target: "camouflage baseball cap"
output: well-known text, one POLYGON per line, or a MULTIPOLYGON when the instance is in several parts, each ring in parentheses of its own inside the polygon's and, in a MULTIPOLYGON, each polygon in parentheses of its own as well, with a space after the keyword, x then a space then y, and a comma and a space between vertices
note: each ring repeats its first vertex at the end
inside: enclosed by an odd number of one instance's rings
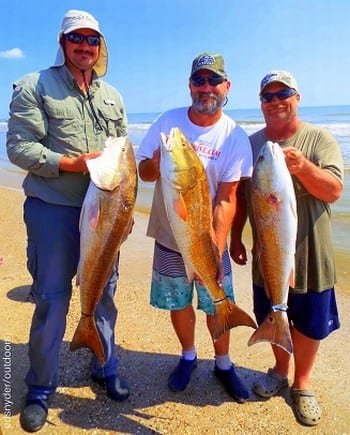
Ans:
POLYGON ((224 60, 222 56, 217 54, 202 53, 193 60, 191 72, 191 78, 198 70, 209 70, 222 77, 227 78, 227 75, 224 68, 224 60))
POLYGON ((275 70, 265 75, 261 82, 260 87, 260 96, 266 86, 274 82, 278 82, 283 84, 292 89, 295 89, 298 93, 298 87, 297 82, 293 76, 289 72, 281 70, 275 70))

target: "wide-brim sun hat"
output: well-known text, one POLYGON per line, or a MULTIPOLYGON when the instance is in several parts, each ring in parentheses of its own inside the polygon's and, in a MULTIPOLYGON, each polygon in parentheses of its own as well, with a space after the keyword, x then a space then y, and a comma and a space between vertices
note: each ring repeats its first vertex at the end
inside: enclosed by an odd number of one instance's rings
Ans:
POLYGON ((66 34, 79 29, 85 28, 93 30, 99 33, 100 37, 99 57, 93 67, 93 69, 100 78, 105 75, 107 71, 108 57, 108 53, 104 35, 100 30, 98 21, 88 12, 79 10, 69 10, 64 16, 62 22, 61 29, 58 35, 58 40, 59 46, 54 66, 61 66, 65 64, 65 56, 63 48, 61 44, 62 35, 66 34))

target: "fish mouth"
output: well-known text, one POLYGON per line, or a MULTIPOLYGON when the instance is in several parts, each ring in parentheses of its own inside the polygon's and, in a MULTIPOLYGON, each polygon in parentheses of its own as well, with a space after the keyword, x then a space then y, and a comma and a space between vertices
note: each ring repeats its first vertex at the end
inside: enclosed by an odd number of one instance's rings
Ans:
POLYGON ((175 146, 174 139, 173 128, 170 132, 170 133, 168 136, 162 132, 160 134, 162 145, 161 149, 162 148, 165 151, 169 152, 173 151, 173 150, 175 146))
POLYGON ((161 132, 160 134, 161 144, 161 151, 163 150, 167 150, 168 148, 167 137, 165 133, 161 132))

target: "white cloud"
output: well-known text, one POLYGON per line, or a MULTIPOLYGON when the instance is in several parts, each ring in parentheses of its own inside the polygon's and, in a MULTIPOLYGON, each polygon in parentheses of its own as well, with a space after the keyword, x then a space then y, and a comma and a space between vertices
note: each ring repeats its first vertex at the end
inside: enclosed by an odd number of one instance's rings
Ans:
POLYGON ((5 58, 10 59, 21 58, 25 57, 25 56, 22 50, 18 48, 14 48, 9 50, 4 51, 0 51, 0 58, 5 58))

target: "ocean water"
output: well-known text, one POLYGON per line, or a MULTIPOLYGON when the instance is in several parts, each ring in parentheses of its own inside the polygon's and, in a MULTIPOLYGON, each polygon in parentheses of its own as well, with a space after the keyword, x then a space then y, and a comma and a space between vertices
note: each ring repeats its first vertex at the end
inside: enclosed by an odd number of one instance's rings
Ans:
MULTIPOLYGON (((348 106, 336 106, 302 107, 299 108, 300 117, 305 121, 317 124, 322 126, 329 130, 337 139, 343 155, 346 170, 350 171, 350 105, 348 106)), ((151 123, 158 117, 159 113, 151 112, 153 113, 134 113, 128 114, 128 131, 130 139, 137 148, 151 123)), ((244 128, 248 135, 263 127, 264 121, 260 109, 236 109, 225 111, 230 116, 240 125, 244 128)), ((0 120, 0 166, 11 166, 7 159, 5 147, 5 139, 7 128, 6 120, 0 120)))
MULTIPOLYGON (((300 119, 325 127, 334 135, 340 146, 344 161, 345 169, 345 179, 343 196, 332 206, 332 220, 334 245, 338 258, 336 259, 339 270, 338 278, 339 282, 344 278, 347 288, 350 288, 350 277, 348 277, 348 268, 350 261, 350 248, 348 240, 350 229, 350 105, 345 106, 299 107, 300 119)), ((0 184, 11 187, 20 188, 21 181, 24 173, 8 161, 5 146, 7 124, 5 120, 0 121, 0 176, 0 184)), ((160 113, 130 113, 128 117, 128 135, 136 150, 150 125, 160 113)), ((235 109, 226 111, 249 135, 260 129, 265 125, 260 109, 235 109)), ((145 183, 140 180, 137 204, 137 208, 142 211, 149 211, 153 193, 153 183, 145 183)))

